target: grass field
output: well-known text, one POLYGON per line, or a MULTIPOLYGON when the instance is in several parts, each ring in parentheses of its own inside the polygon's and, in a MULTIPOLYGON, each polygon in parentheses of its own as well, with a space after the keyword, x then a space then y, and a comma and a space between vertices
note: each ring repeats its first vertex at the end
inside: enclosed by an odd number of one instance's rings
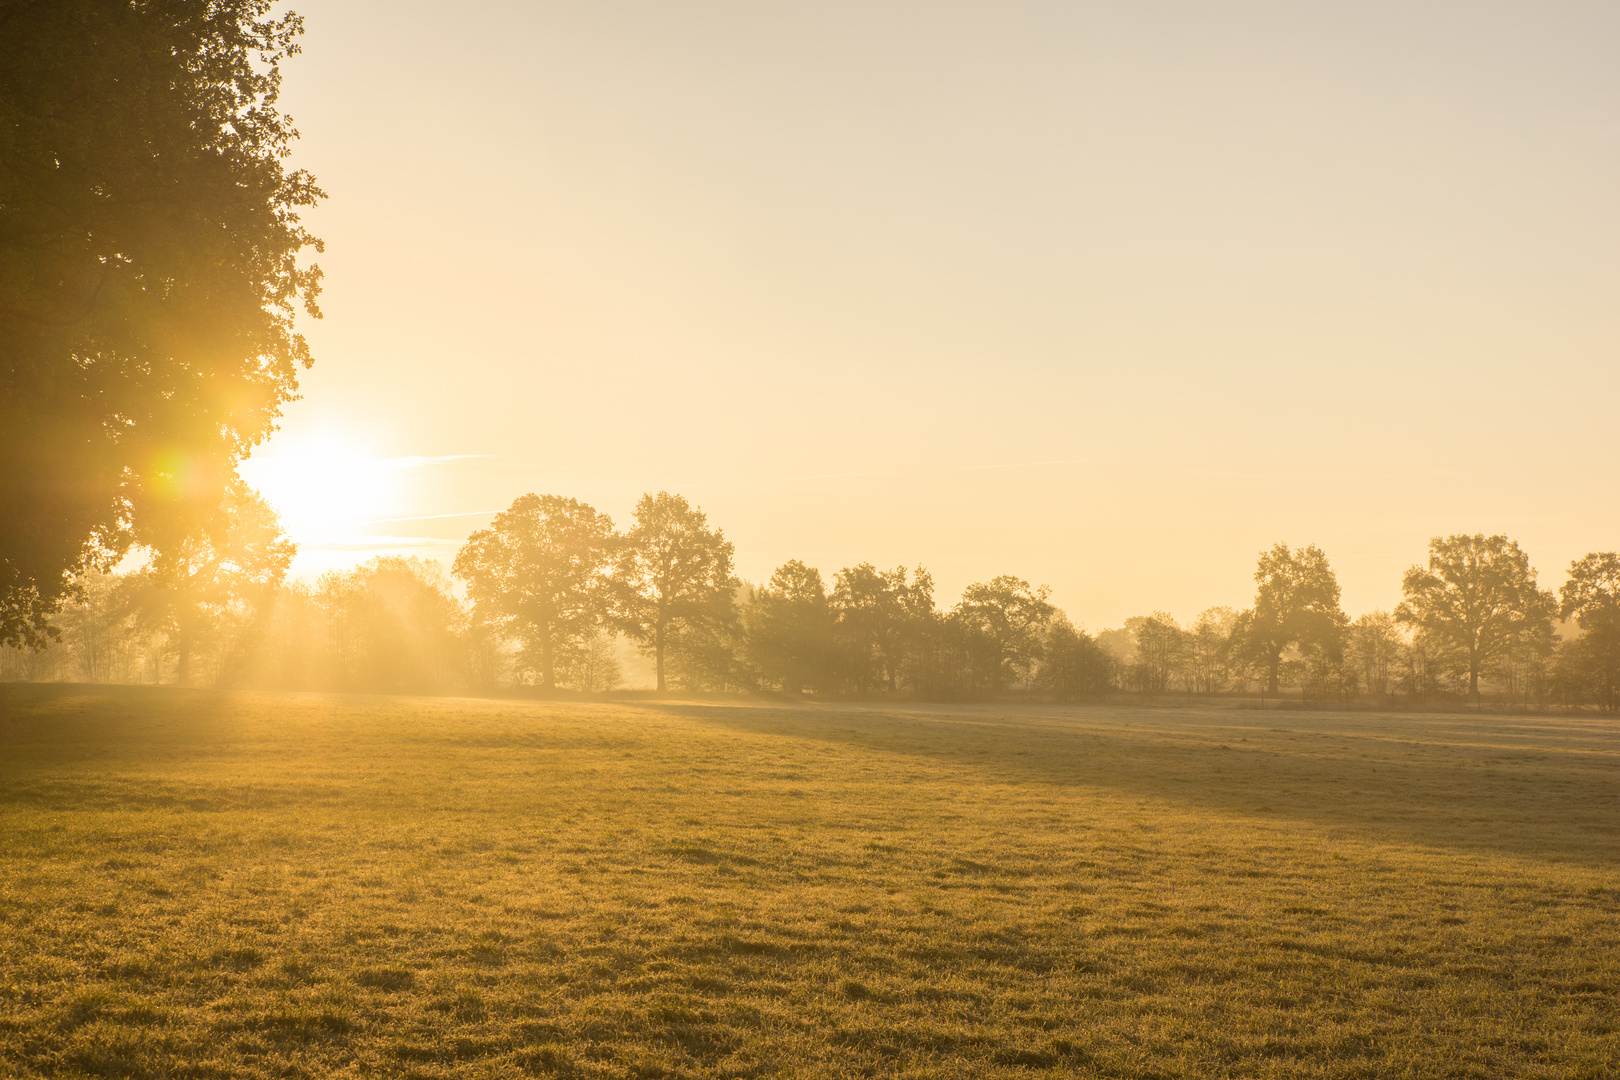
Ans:
POLYGON ((0 686, 0 1074, 49 1077, 598 1076, 1620 1077, 1620 728, 1610 719, 1127 707, 858 707, 230 695, 158 689, 0 686))

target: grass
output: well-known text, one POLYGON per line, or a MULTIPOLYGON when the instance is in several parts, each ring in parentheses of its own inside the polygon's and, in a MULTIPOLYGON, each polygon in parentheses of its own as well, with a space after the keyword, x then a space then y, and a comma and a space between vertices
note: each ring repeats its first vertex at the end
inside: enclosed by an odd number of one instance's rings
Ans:
POLYGON ((566 1076, 1614 1077, 1620 1074, 1620 731, 1605 719, 1265 712, 1214 708, 876 707, 502 701, 216 694, 172 689, 0 686, 0 1073, 28 1077, 566 1076))

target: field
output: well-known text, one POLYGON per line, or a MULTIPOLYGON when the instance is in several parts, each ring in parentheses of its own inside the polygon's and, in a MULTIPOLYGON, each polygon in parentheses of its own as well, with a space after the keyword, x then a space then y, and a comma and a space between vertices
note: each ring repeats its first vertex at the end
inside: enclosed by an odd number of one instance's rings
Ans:
POLYGON ((1620 1069, 1620 724, 1595 717, 1407 715, 1196 707, 872 706, 375 698, 0 685, 0 1074, 49 1077, 617 1076, 1618 1077, 1620 1069))

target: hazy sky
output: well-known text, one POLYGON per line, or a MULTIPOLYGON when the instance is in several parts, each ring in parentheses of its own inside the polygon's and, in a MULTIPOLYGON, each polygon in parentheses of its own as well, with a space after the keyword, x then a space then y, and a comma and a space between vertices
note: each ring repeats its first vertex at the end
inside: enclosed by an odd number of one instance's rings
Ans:
POLYGON ((1620 397, 1620 6, 1612 3, 574 4, 301 0, 306 51, 287 66, 284 104, 304 135, 295 160, 315 171, 331 199, 308 219, 327 241, 325 320, 308 328, 318 359, 279 434, 246 471, 285 509, 306 573, 398 549, 445 559, 486 515, 377 522, 500 508, 529 490, 578 496, 625 522, 639 493, 668 488, 700 504, 736 544, 739 573, 758 582, 792 556, 831 572, 852 562, 927 564, 947 605, 967 582, 1006 572, 1053 585, 1056 602, 1093 630, 1157 608, 1186 617, 1211 604, 1249 602, 1255 553, 1279 539, 1326 548, 1352 614, 1397 601, 1400 574, 1439 532, 1503 531, 1520 540, 1551 586, 1574 556, 1620 547, 1615 406, 1620 397))

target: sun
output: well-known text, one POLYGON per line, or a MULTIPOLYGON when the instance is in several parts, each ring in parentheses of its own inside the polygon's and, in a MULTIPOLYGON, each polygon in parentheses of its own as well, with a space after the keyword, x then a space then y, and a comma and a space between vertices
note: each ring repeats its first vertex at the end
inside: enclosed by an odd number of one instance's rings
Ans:
POLYGON ((286 534, 297 543, 358 536, 371 533, 374 521, 396 511, 399 492, 398 473, 389 459, 380 457, 351 437, 329 431, 277 441, 241 463, 240 474, 278 511, 286 534))

